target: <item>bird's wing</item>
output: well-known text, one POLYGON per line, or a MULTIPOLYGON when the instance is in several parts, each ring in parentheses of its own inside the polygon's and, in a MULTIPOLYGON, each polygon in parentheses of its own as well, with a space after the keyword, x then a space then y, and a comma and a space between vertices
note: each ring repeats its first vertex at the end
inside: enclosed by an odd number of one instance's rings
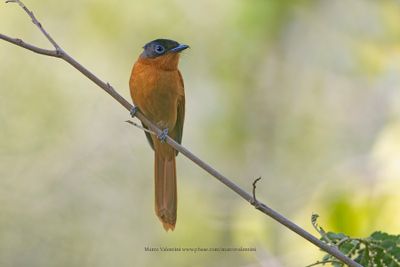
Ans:
POLYGON ((180 144, 181 144, 183 132, 184 119, 185 111, 185 99, 184 97, 180 97, 178 100, 177 111, 177 120, 175 125, 176 133, 177 131, 176 137, 176 141, 180 144))
MULTIPOLYGON (((182 96, 180 96, 178 100, 177 111, 177 119, 173 132, 173 136, 176 142, 178 142, 180 145, 182 141, 183 129, 184 122, 185 106, 185 98, 182 96)), ((178 151, 176 151, 176 155, 178 155, 178 151)))
MULTIPOLYGON (((184 88, 184 84, 182 76, 180 72, 181 71, 178 71, 181 87, 182 85, 182 95, 179 96, 177 104, 177 118, 176 123, 174 129, 174 138, 180 145, 182 141, 183 131, 185 113, 185 101, 184 88)), ((178 151, 176 151, 176 155, 178 155, 178 151)))
MULTIPOLYGON (((177 118, 174 129, 173 130, 170 136, 177 142, 181 144, 183 132, 184 119, 185 109, 185 100, 184 96, 180 96, 178 100, 177 107, 177 118)), ((154 145, 153 140, 151 134, 145 131, 145 134, 148 141, 152 149, 154 150, 154 145)), ((147 130, 149 128, 142 123, 143 127, 147 130)), ((179 151, 176 151, 176 155, 178 155, 179 151)))

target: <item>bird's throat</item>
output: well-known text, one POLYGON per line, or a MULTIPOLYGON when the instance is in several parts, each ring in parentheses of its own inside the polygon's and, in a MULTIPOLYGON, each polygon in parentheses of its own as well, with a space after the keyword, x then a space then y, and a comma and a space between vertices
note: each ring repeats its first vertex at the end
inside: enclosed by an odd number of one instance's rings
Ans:
POLYGON ((154 58, 147 58, 140 56, 138 60, 139 64, 151 65, 156 68, 166 71, 173 71, 178 69, 179 57, 179 53, 168 53, 164 55, 154 58))

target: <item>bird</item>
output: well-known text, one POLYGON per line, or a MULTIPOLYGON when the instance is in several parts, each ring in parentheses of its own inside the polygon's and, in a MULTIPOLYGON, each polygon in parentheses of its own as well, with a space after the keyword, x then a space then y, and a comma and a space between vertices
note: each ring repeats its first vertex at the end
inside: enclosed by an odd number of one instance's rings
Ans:
MULTIPOLYGON (((152 122, 162 130, 162 134, 156 136, 145 131, 146 137, 151 147, 154 151, 154 175, 155 197, 155 210, 156 214, 161 221, 166 232, 175 230, 177 216, 177 191, 176 164, 175 157, 179 154, 176 150, 170 146, 165 141, 167 135, 180 144, 182 140, 183 129, 185 113, 185 100, 184 83, 181 73, 178 68, 180 53, 189 47, 188 45, 179 43, 173 40, 167 39, 156 39, 144 45, 142 52, 133 66, 129 83, 130 91, 134 107, 131 111, 132 116, 138 109, 152 122)), ((149 129, 146 125, 142 124, 144 128, 149 129)))

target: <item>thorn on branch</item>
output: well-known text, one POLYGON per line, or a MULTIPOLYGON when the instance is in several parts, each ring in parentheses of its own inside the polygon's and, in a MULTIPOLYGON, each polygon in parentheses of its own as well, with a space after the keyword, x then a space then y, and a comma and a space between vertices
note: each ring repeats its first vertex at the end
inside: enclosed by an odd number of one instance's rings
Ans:
POLYGON ((261 175, 259 178, 255 179, 253 183, 252 182, 253 188, 252 192, 253 194, 253 198, 250 203, 257 209, 259 209, 261 207, 261 203, 256 199, 256 185, 259 180, 261 180, 261 175))
POLYGON ((108 82, 106 84, 108 89, 111 91, 115 92, 115 90, 112 85, 108 82))

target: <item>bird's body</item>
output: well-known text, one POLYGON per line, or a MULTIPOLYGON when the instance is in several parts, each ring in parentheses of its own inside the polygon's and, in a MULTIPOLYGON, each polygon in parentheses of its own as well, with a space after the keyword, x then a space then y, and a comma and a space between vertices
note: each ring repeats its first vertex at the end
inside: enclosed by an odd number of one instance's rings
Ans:
MULTIPOLYGON (((178 68, 179 52, 187 48, 189 46, 181 45, 174 41, 163 39, 159 39, 149 43, 144 47, 144 51, 134 65, 130 80, 130 91, 134 103, 144 115, 160 128, 168 131, 168 135, 181 144, 184 119, 185 107, 185 98, 183 80, 178 68)), ((155 153, 155 207, 156 213, 162 222, 165 230, 174 229, 176 221, 177 205, 176 167, 175 158, 177 154, 175 150, 156 136, 146 133, 146 136, 155 153)))

